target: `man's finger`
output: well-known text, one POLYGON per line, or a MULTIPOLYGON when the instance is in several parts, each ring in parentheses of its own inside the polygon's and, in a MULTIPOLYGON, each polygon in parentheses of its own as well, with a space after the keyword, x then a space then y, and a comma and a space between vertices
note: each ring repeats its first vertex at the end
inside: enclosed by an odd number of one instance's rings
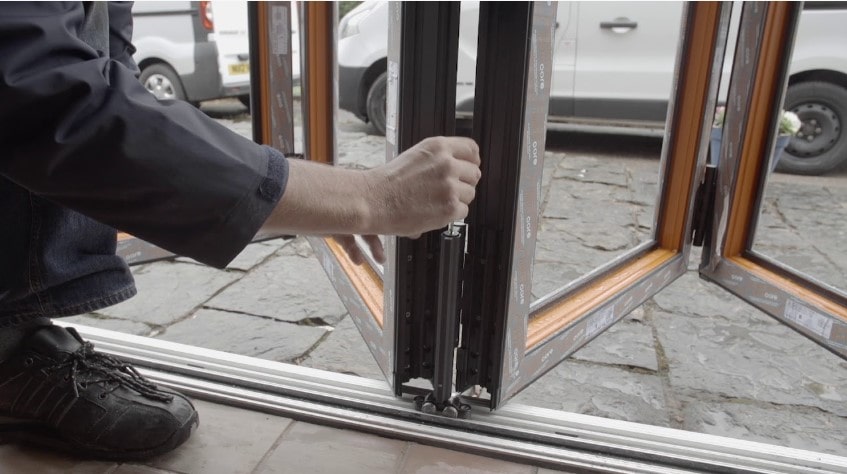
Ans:
POLYGON ((466 137, 451 137, 448 141, 450 151, 455 158, 478 165, 481 163, 478 146, 474 140, 466 137))
POLYGON ((352 262, 357 265, 361 265, 366 260, 355 240, 354 236, 350 235, 337 235, 333 237, 342 247, 352 262))
POLYGON ((456 161, 456 168, 458 171, 458 176, 461 181, 475 187, 481 177, 481 171, 479 167, 469 162, 463 161, 456 161))
POLYGON ((367 244, 369 248, 374 259, 379 263, 385 263, 385 254, 383 245, 381 241, 378 236, 374 235, 365 235, 361 237, 367 244))
POLYGON ((471 185, 464 183, 460 183, 458 188, 459 198, 462 203, 466 204, 470 204, 473 200, 475 196, 475 187, 471 185))
POLYGON ((463 219, 467 217, 469 210, 468 205, 461 201, 453 210, 453 214, 449 216, 449 222, 451 222, 463 219))

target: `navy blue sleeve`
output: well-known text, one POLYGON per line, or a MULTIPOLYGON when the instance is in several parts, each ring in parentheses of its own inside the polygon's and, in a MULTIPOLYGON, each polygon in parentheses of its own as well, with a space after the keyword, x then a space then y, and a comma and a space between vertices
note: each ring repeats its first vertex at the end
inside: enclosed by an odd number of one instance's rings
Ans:
MULTIPOLYGON (((0 2, 0 174, 30 191, 118 229, 130 233, 173 252, 219 267, 226 265, 253 237, 284 192, 288 169, 287 160, 274 150, 257 144, 221 126, 191 105, 178 101, 158 102, 137 80, 133 69, 92 49, 78 37, 85 13, 80 2, 0 2)), ((118 47, 129 53, 131 42, 118 47)), ((112 35, 123 33, 113 28, 112 35)))
POLYGON ((116 61, 129 69, 138 77, 140 72, 132 56, 136 50, 132 43, 133 19, 131 10, 134 2, 128 1, 110 1, 108 4, 109 26, 109 55, 111 59, 116 61))

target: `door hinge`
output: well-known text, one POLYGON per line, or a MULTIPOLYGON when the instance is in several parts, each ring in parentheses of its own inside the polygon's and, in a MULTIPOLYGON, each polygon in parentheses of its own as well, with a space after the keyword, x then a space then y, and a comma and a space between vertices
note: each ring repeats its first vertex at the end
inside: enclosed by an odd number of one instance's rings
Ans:
POLYGON ((695 196, 694 213, 692 221, 692 244, 698 247, 702 247, 704 243, 708 244, 708 240, 711 235, 714 212, 714 207, 717 183, 717 167, 713 165, 707 165, 705 171, 703 180, 700 185, 695 196))
POLYGON ((460 395, 454 391, 454 373, 456 350, 459 344, 460 324, 460 301, 462 294, 462 278, 464 263, 466 235, 467 227, 463 224, 451 224, 440 236, 440 253, 438 269, 438 283, 436 313, 436 324, 433 365, 432 392, 415 397, 415 405, 417 409, 429 414, 438 414, 452 418, 468 418, 471 407, 463 402, 460 395))

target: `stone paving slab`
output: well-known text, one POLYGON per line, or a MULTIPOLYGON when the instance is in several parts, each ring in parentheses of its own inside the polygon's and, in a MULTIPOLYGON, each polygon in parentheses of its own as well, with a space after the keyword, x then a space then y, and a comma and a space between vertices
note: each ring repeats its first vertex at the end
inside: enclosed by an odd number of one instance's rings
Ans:
POLYGON ((350 316, 346 316, 332 331, 325 340, 304 359, 299 365, 340 373, 351 374, 378 380, 385 380, 385 377, 372 355, 350 316))
POLYGON ((696 399, 681 397, 683 423, 681 428, 692 431, 784 446, 844 456, 847 437, 847 418, 818 410, 818 409, 794 405, 777 405, 769 406, 752 403, 748 401, 705 401, 701 398, 696 399))
POLYGON ((642 320, 637 319, 642 317, 637 313, 643 313, 643 308, 638 308, 633 312, 637 314, 628 316, 572 355, 572 359, 628 368, 642 369, 653 372, 659 372, 659 367, 654 340, 653 328, 642 320))
POLYGON ((658 375, 645 374, 606 365, 567 360, 557 366, 513 398, 513 402, 541 407, 648 424, 656 426, 670 426, 669 422, 662 381, 658 375))
MULTIPOLYGON (((363 128, 359 127, 354 128, 355 131, 346 130, 345 128, 339 129, 338 142, 343 143, 343 147, 339 145, 336 164, 345 167, 361 169, 369 169, 385 163, 386 159, 386 142, 384 137, 367 133, 362 133, 363 128)), ((365 126, 364 130, 367 130, 369 126, 365 126)))
POLYGON ((268 318, 216 310, 202 309, 190 317, 171 326, 156 337, 169 341, 276 361, 292 361, 304 355, 328 332, 328 328, 307 326, 280 322, 268 318))
MULTIPOLYGON (((681 316, 731 318, 743 318, 751 312, 752 307, 717 285, 698 277, 695 270, 690 270, 683 277, 667 286, 651 298, 657 309, 666 313, 681 316)), ((692 251, 692 265, 695 269, 699 263, 700 252, 698 248, 696 253, 692 251)), ((749 323, 753 324, 765 324, 764 320, 756 318, 749 323)))
MULTIPOLYGON (((841 416, 847 416, 847 362, 752 307, 745 310, 719 316, 695 316, 680 312, 670 313, 656 310, 651 316, 667 361, 670 386, 676 391, 687 394, 708 393, 731 399, 745 399, 774 404, 810 406, 841 416)), ((700 284, 693 276, 687 275, 670 286, 684 291, 700 284)), ((697 301, 705 307, 716 306, 708 295, 701 294, 697 301)))
POLYGON ((149 336, 156 332, 158 325, 150 325, 140 322, 118 318, 110 317, 98 314, 88 314, 61 319, 65 322, 93 327, 141 336, 149 336))
MULTIPOLYGON (((843 186, 826 185, 803 177, 792 177, 777 174, 766 186, 762 211, 756 233, 754 249, 843 291, 847 291, 847 224, 847 202, 843 186)), ((823 182, 833 183, 832 178, 823 182)))
POLYGON ((109 474, 115 469, 116 464, 111 462, 91 461, 67 457, 53 452, 10 444, 0 445, 0 472, 12 474, 98 474, 109 474))
MULTIPOLYGON (((602 231, 602 229, 587 230, 580 222, 568 218, 558 219, 551 218, 543 221, 539 228, 536 246, 535 261, 567 261, 578 263, 588 269, 593 268, 612 259, 616 256, 634 247, 638 242, 629 231, 611 233, 602 231), (577 251, 580 251, 580 258, 567 258, 577 251), (569 246, 572 252, 567 252, 569 246)), ((627 224, 631 223, 631 216, 619 215, 627 224)))
POLYGON ((347 311, 305 239, 299 238, 287 244, 272 257, 260 265, 239 281, 206 303, 207 307, 273 318, 281 321, 296 322, 311 320, 317 325, 335 325, 343 318, 347 311))
POLYGON ((120 304, 98 311, 102 315, 155 325, 166 326, 186 317, 211 297, 240 278, 242 273, 222 271, 209 267, 173 261, 162 261, 132 268, 139 294, 120 304))
MULTIPOLYGON (((284 239, 275 239, 274 241, 258 242, 250 244, 237 256, 227 265, 226 269, 231 270, 249 271, 254 267, 260 264, 281 247, 281 245, 275 244, 275 240, 280 240, 284 241, 284 239)), ((191 258, 183 257, 177 257, 176 261, 203 265, 191 258)))
POLYGON ((240 410, 200 400, 193 401, 201 418, 200 428, 186 441, 184 447, 157 457, 148 463, 154 467, 182 473, 213 474, 251 474, 261 461, 274 446, 278 439, 294 422, 287 418, 254 411, 240 410))
POLYGON ((570 282, 581 276, 580 270, 580 266, 569 262, 547 262, 541 261, 535 263, 533 267, 532 282, 532 289, 531 293, 533 300, 537 300, 561 288, 570 282))
POLYGON ((569 179, 580 182, 610 185, 624 189, 628 187, 628 174, 625 168, 621 167, 609 167, 607 160, 603 160, 593 157, 582 157, 576 157, 561 161, 554 173, 554 179, 569 179))

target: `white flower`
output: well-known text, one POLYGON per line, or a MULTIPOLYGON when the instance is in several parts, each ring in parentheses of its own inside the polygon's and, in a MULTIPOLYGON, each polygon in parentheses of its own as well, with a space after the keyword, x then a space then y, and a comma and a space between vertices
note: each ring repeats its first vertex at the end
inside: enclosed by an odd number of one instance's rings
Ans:
POLYGON ((793 136, 800 130, 802 123, 798 116, 794 113, 789 111, 785 111, 782 115, 779 126, 779 133, 782 135, 788 135, 793 136))

